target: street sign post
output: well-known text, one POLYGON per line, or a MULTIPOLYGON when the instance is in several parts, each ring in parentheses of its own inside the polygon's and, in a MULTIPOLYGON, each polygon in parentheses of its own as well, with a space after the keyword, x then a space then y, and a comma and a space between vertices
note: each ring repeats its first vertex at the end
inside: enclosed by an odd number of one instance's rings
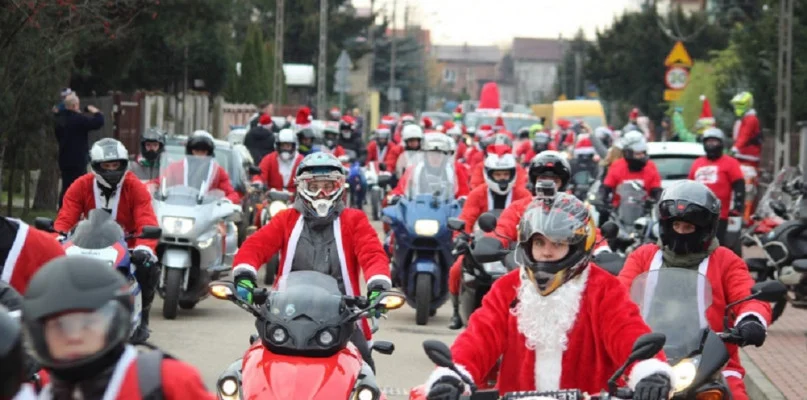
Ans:
POLYGON ((344 94, 350 91, 350 85, 349 78, 352 67, 352 63, 348 54, 345 50, 342 50, 335 65, 334 92, 339 93, 339 105, 340 109, 344 109, 344 94))
POLYGON ((666 89, 664 93, 664 101, 675 101, 680 98, 689 81, 690 69, 693 65, 693 61, 686 50, 682 42, 678 41, 674 46, 664 62, 667 69, 664 77, 666 89))
POLYGON ((397 87, 389 87, 387 93, 387 97, 388 101, 392 102, 396 102, 401 101, 402 94, 401 92, 401 88, 397 87))

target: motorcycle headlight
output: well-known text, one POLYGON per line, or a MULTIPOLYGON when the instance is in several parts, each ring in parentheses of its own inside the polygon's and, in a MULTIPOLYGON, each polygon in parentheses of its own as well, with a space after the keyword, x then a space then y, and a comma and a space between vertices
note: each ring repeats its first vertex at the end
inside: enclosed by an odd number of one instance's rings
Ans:
POLYGON ((329 329, 323 329, 317 336, 317 342, 322 346, 327 347, 333 345, 336 339, 336 333, 329 329))
POLYGON ((219 389, 224 399, 238 399, 238 384, 235 378, 229 377, 221 381, 219 385, 219 389))
POLYGON ((174 234, 179 235, 184 235, 189 233, 193 229, 194 225, 194 218, 175 217, 167 216, 162 218, 161 228, 162 228, 164 232, 170 235, 174 234))
POLYGON ((377 389, 370 386, 364 385, 360 385, 357 389, 353 398, 353 400, 378 400, 380 397, 380 391, 377 389))
POLYGON ((676 383, 674 388, 676 393, 686 390, 691 384, 696 376, 698 363, 699 363, 699 358, 687 358, 682 360, 672 368, 672 372, 675 378, 674 380, 676 383))
POLYGON ((439 221, 435 220, 418 220, 415 222, 414 229, 416 234, 422 236, 432 236, 436 235, 439 231, 440 226, 439 221))
POLYGON ((483 263, 483 267, 486 273, 493 275, 494 274, 505 274, 508 272, 506 268, 501 262, 492 262, 488 263, 483 263))
POLYGON ((288 339, 288 335, 286 331, 283 327, 276 327, 271 331, 270 338, 272 342, 278 345, 282 344, 288 339))
POLYGON ((274 217, 277 213, 288 208, 288 207, 285 202, 278 201, 274 201, 270 204, 269 209, 269 213, 270 217, 274 217))
POLYGON ((212 236, 204 240, 200 240, 198 241, 198 245, 199 249, 205 249, 209 247, 213 242, 214 237, 212 236))

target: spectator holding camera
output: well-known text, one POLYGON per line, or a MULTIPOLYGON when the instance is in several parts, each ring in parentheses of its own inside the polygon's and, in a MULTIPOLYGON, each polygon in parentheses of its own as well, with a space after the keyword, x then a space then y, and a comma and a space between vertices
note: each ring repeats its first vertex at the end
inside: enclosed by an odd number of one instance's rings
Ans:
POLYGON ((59 111, 55 116, 56 120, 55 133, 58 145, 59 153, 58 161, 61 174, 62 186, 59 198, 59 208, 61 206, 65 191, 74 181, 87 172, 87 166, 89 162, 89 132, 101 128, 104 124, 104 117, 98 108, 88 104, 84 111, 91 115, 86 115, 81 112, 80 99, 74 92, 64 98, 64 109, 59 111))

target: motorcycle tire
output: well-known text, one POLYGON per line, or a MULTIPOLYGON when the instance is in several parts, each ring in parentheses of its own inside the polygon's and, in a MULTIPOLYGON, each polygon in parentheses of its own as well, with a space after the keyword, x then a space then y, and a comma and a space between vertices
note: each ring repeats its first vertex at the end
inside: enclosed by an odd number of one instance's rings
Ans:
POLYGON ((181 309, 186 310, 190 310, 194 308, 198 302, 194 301, 184 300, 180 300, 178 304, 181 309))
POLYGON ((279 255, 277 254, 270 259, 270 260, 265 266, 264 285, 270 286, 274 283, 275 277, 278 269, 279 263, 279 255))
POLYGON ((422 273, 416 276, 416 289, 415 293, 416 299, 416 325, 426 325, 430 315, 432 292, 432 275, 422 273))
POLYGON ((181 290, 182 280, 184 276, 184 270, 175 268, 168 268, 166 272, 165 283, 165 293, 162 312, 165 319, 172 320, 176 318, 179 304, 179 298, 181 290))
POLYGON ((372 216, 374 221, 379 221, 381 217, 380 212, 380 201, 381 203, 380 193, 377 191, 372 191, 371 198, 371 210, 372 216))

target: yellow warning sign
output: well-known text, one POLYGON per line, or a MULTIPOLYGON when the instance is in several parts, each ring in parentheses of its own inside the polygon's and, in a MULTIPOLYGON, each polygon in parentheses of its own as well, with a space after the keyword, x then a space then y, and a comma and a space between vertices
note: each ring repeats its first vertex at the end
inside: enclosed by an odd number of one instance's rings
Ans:
POLYGON ((664 93, 664 101, 666 101, 670 102, 679 100, 683 93, 683 90, 665 90, 664 93))
POLYGON ((676 42, 676 43, 667 57, 665 61, 665 66, 680 65, 691 67, 694 64, 683 44, 681 41, 676 42))

